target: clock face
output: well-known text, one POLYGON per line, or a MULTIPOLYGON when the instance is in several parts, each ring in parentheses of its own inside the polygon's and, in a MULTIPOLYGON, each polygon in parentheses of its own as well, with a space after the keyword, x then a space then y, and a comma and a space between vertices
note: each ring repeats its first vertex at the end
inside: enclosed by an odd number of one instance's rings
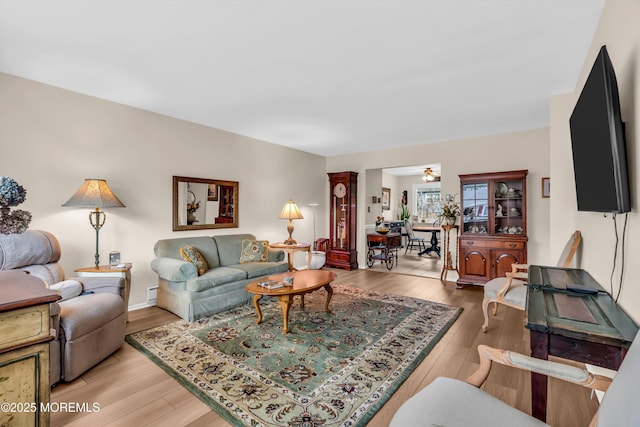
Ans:
POLYGON ((346 193, 346 188, 344 184, 342 183, 338 183, 334 188, 334 195, 339 198, 345 197, 346 193))

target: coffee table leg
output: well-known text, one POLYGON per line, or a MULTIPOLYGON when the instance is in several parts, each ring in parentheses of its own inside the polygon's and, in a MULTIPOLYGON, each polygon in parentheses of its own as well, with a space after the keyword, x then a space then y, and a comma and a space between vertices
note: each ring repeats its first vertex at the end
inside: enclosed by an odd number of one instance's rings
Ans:
POLYGON ((281 296, 278 296, 278 302, 282 309, 283 315, 283 329, 282 334, 285 335, 288 333, 288 321, 289 309, 291 305, 292 301, 293 295, 285 295, 281 296))
POLYGON ((259 305, 259 301, 262 297, 262 295, 256 294, 254 294, 253 299, 253 303, 256 310, 257 318, 258 316, 257 323, 261 323, 262 319, 262 315, 261 310, 259 305))
POLYGON ((333 290, 330 283, 324 286, 324 288, 327 293, 327 297, 325 305, 325 312, 330 313, 329 304, 333 294, 333 290))

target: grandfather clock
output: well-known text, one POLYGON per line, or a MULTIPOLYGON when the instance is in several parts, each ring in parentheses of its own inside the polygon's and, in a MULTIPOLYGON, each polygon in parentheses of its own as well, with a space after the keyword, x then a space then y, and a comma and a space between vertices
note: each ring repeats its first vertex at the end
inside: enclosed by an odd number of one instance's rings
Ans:
POLYGON ((339 173, 328 173, 330 184, 330 245, 327 253, 326 266, 342 268, 348 270, 357 269, 356 233, 357 179, 357 172, 341 172, 339 173))

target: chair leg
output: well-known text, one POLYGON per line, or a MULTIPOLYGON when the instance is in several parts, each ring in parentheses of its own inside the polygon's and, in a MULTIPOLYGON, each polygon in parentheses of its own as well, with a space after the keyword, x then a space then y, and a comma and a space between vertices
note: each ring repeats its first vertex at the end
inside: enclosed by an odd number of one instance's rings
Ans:
MULTIPOLYGON (((491 301, 487 298, 485 297, 483 300, 482 307, 484 318, 484 323, 482 326, 483 333, 486 333, 488 328, 489 319, 488 312, 488 305, 489 305, 491 301)), ((493 303, 497 306, 495 302, 493 303)))
POLYGON ((494 301, 493 310, 492 314, 494 315, 492 316, 496 316, 497 314, 498 305, 497 301, 494 301))

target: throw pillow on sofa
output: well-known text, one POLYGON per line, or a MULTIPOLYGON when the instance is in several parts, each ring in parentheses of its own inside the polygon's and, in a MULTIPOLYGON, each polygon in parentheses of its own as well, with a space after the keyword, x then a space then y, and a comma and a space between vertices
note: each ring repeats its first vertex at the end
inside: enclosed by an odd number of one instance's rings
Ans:
POLYGON ((241 248, 240 263, 263 262, 267 262, 268 258, 269 242, 266 240, 243 240, 241 248))
POLYGON ((206 261, 200 252, 195 248, 189 245, 180 248, 180 253, 182 257, 185 261, 193 263, 196 266, 199 276, 204 274, 210 269, 206 261))

